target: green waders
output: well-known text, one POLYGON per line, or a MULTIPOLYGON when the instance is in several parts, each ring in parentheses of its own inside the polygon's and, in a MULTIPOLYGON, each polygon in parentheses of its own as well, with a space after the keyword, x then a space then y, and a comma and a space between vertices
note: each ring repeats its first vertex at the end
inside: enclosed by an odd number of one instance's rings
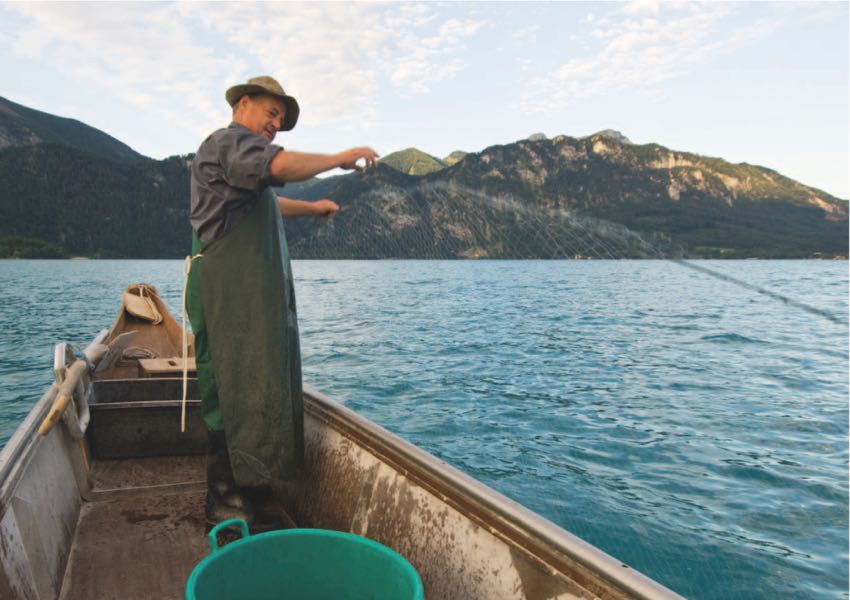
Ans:
POLYGON ((196 356, 203 417, 210 430, 225 432, 235 483, 240 486, 256 486, 293 478, 303 465, 303 406, 300 349, 293 281, 284 230, 275 194, 268 187, 254 207, 235 228, 219 239, 204 246, 193 233, 193 260, 187 284, 187 310, 195 337, 196 356))

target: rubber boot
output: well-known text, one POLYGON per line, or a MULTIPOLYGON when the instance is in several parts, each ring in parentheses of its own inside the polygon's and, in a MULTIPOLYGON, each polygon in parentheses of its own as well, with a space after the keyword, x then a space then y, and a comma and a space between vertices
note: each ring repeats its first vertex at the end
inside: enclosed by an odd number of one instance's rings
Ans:
POLYGON ((252 533, 260 533, 273 530, 291 528, 294 524, 277 501, 270 486, 253 486, 239 489, 251 504, 254 510, 254 521, 250 528, 252 533))
POLYGON ((245 520, 251 526, 255 520, 254 509, 250 501, 235 484, 228 452, 224 431, 208 431, 207 480, 206 511, 206 518, 208 527, 214 526, 224 520, 237 518, 245 520))

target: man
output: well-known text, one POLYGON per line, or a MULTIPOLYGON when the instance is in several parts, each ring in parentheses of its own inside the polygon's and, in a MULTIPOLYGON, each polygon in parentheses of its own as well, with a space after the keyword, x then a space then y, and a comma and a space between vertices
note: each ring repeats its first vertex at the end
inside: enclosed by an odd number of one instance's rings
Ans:
POLYGON ((278 131, 290 131, 296 124, 300 110, 296 99, 286 94, 276 79, 264 75, 228 89, 225 96, 234 113, 231 125, 213 132, 200 146, 191 166, 191 197, 190 220, 193 230, 192 260, 187 289, 187 310, 193 328, 203 417, 209 430, 206 513, 210 525, 235 516, 263 528, 260 506, 271 482, 293 478, 303 464, 303 414, 300 354, 296 308, 290 263, 281 217, 314 216, 332 217, 340 208, 330 199, 308 202, 276 196, 270 186, 306 179, 333 168, 356 170, 374 166, 378 156, 371 148, 361 147, 330 155, 292 152, 271 143, 278 131))

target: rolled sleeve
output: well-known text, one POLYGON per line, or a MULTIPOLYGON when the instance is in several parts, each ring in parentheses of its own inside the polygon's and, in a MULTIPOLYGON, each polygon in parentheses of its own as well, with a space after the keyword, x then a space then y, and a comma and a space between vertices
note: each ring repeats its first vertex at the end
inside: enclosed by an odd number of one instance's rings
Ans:
POLYGON ((270 143, 266 139, 243 128, 232 127, 227 129, 227 133, 219 143, 219 162, 223 167, 225 179, 230 186, 247 190, 259 191, 270 185, 272 181, 270 170, 270 164, 275 155, 283 148, 270 143))

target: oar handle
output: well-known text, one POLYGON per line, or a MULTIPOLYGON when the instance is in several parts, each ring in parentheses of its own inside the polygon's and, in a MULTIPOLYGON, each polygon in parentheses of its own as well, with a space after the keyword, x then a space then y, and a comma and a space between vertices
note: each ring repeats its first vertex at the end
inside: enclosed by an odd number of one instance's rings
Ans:
POLYGON ((70 397, 65 394, 58 393, 50 410, 38 429, 38 433, 43 436, 50 432, 54 426, 58 423, 67 407, 70 402, 70 397))
POLYGON ((62 417, 69 404, 81 375, 87 370, 87 364, 85 360, 77 360, 67 369, 65 379, 60 385, 52 406, 50 410, 38 429, 38 433, 43 436, 50 432, 62 417))

